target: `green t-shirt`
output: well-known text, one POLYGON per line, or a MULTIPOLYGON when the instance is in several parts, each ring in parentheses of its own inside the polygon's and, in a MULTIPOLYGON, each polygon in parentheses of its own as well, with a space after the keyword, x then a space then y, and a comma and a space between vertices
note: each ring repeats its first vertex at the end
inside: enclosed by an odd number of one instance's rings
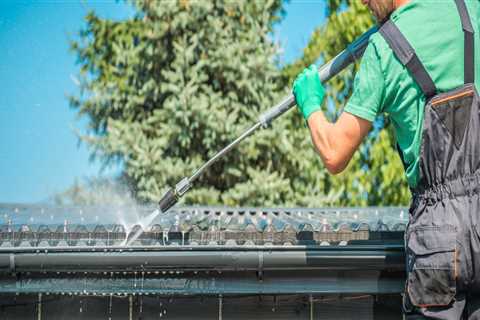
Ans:
MULTIPOLYGON (((353 95, 343 110, 373 123, 377 115, 384 113, 389 117, 393 125, 396 138, 406 165, 406 174, 409 186, 416 187, 419 175, 419 157, 425 100, 420 88, 395 56, 381 35, 377 32, 371 38, 362 60, 360 69, 355 78, 353 95)), ((454 0, 413 0, 407 4, 399 8, 392 14, 391 18, 409 41, 435 83, 439 92, 446 92, 464 84, 464 36, 459 15, 454 0)), ((476 87, 480 89, 480 38, 479 34, 480 12, 480 0, 465 0, 475 31, 476 87)))

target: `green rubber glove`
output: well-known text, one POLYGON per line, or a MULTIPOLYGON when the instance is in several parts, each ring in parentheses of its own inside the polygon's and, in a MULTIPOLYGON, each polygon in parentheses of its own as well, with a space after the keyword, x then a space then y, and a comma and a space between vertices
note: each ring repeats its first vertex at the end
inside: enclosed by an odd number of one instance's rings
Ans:
POLYGON ((314 112, 320 110, 325 96, 325 90, 320 80, 320 79, 316 65, 312 65, 304 70, 300 75, 299 74, 293 84, 293 93, 295 97, 297 105, 305 120, 314 112))

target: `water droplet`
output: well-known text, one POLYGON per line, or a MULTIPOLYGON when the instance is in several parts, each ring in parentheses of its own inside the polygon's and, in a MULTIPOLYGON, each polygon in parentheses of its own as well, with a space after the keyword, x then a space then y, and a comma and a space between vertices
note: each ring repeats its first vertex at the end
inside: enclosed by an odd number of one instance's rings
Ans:
POLYGON ((111 320, 112 308, 112 304, 113 296, 114 295, 110 294, 109 301, 109 307, 108 312, 109 316, 109 320, 111 320))

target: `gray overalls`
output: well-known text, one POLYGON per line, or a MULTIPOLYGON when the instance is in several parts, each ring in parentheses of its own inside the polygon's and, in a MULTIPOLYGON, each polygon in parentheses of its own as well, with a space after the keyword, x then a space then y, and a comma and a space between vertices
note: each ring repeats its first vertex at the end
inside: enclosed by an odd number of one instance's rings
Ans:
POLYGON ((474 84, 474 32, 464 0, 455 0, 461 18, 465 39, 465 84, 461 87, 439 95, 434 83, 407 40, 390 19, 381 27, 380 32, 390 46, 398 60, 405 66, 422 90, 426 98, 420 155, 420 181, 413 193, 413 201, 409 212, 410 218, 405 237, 406 248, 407 274, 403 307, 406 319, 480 319, 480 108, 479 97, 474 84))

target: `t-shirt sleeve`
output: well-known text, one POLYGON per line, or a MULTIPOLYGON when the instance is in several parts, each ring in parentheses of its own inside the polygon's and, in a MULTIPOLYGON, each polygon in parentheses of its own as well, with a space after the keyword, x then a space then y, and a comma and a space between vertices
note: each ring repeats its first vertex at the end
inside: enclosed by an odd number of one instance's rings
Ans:
POLYGON ((384 91, 384 78, 380 63, 380 59, 374 43, 370 42, 366 49, 361 62, 360 68, 355 77, 354 82, 353 94, 345 106, 344 111, 369 121, 373 122, 379 113, 381 113, 384 91))

